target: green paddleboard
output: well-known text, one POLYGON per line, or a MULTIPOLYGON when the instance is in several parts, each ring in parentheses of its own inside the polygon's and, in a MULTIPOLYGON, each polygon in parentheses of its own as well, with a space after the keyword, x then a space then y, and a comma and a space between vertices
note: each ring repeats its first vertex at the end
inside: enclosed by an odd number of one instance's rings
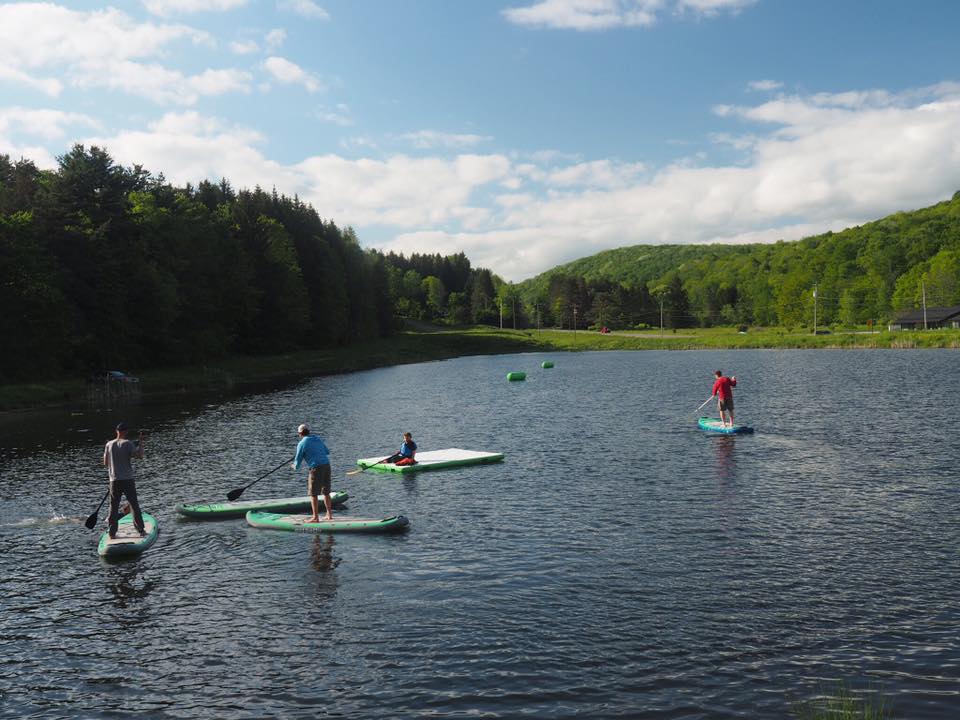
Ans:
POLYGON ((142 513, 146 535, 141 537, 134 525, 132 512, 120 518, 115 539, 110 539, 108 531, 104 531, 99 540, 98 551, 100 556, 111 558, 128 557, 138 555, 148 548, 156 541, 159 531, 156 519, 151 515, 145 512, 142 513))
MULTIPOLYGON (((243 517, 250 510, 278 513, 293 513, 311 510, 310 496, 278 498, 240 501, 229 501, 210 503, 187 503, 177 506, 176 511, 184 516, 196 519, 206 519, 213 520, 243 517)), ((345 503, 349 497, 348 493, 340 491, 331 491, 331 500, 334 505, 339 505, 345 503)), ((319 501, 322 508, 323 502, 322 496, 319 501)))
POLYGON ((403 532, 409 527, 409 521, 401 515, 377 519, 342 516, 336 516, 330 521, 324 520, 314 523, 308 523, 309 515, 288 515, 255 511, 248 511, 245 519, 252 527, 306 533, 328 533, 339 532, 362 533, 384 533, 403 532))

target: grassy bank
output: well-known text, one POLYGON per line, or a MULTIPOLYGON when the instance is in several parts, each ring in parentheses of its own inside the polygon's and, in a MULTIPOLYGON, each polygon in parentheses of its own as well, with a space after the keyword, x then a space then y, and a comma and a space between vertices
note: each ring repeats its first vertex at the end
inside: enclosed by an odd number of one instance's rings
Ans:
POLYGON ((741 333, 734 328, 696 328, 671 331, 618 332, 604 335, 594 331, 524 331, 549 348, 561 350, 636 350, 651 349, 674 350, 709 349, 835 349, 868 348, 905 349, 912 348, 947 348, 960 349, 960 330, 939 330, 904 332, 833 331, 827 334, 814 335, 809 331, 793 331, 781 328, 760 328, 741 333))
MULTIPOLYGON (((960 330, 937 330, 921 332, 835 333, 814 336, 808 332, 793 332, 783 329, 761 329, 740 333, 731 328, 692 329, 673 332, 646 331, 603 334, 594 331, 506 330, 484 327, 458 328, 429 327, 421 324, 417 329, 399 333, 388 339, 321 351, 308 351, 261 357, 235 357, 204 366, 147 369, 125 368, 140 377, 144 398, 148 400, 180 394, 219 391, 310 376, 351 372, 379 367, 472 355, 544 351, 733 349, 764 348, 960 348, 960 330)), ((0 411, 47 406, 83 404, 86 398, 86 386, 82 380, 74 379, 0 386, 0 411)))

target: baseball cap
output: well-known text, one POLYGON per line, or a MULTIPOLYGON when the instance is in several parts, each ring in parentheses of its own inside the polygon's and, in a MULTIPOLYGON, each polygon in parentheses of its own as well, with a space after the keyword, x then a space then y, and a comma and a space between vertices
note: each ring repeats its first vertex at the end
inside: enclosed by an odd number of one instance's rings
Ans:
POLYGON ((127 431, 128 427, 127 423, 123 422, 119 422, 116 427, 116 431, 119 432, 127 431))

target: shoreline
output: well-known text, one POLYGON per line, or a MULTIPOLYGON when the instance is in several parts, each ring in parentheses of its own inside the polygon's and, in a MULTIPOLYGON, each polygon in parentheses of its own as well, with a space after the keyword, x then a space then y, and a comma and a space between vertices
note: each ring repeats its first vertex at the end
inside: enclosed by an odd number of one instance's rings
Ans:
MULTIPOLYGON (((347 373, 384 367, 476 355, 507 354, 526 352, 563 352, 625 350, 846 349, 960 349, 960 329, 943 329, 922 331, 836 332, 816 335, 777 328, 752 330, 744 334, 731 328, 683 329, 677 333, 670 331, 618 331, 606 334, 588 330, 519 330, 478 327, 455 328, 417 323, 417 328, 401 331, 391 337, 338 348, 256 357, 231 357, 203 366, 130 370, 142 379, 137 403, 157 402, 175 397, 238 390, 265 384, 292 382, 317 376, 347 373)), ((5 414, 38 409, 89 405, 85 381, 64 379, 0 386, 0 412, 5 414)))

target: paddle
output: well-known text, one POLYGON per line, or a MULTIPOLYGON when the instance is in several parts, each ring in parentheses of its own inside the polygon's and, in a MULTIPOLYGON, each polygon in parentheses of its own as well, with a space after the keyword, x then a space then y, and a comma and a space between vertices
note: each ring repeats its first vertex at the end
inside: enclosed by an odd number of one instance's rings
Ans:
POLYGON ((109 495, 109 489, 108 489, 97 508, 86 520, 85 523, 86 528, 92 530, 95 526, 97 522, 99 512, 103 505, 109 495))
POLYGON ((369 465, 361 465, 361 469, 355 469, 347 472, 346 475, 350 476, 356 474, 361 473, 370 467, 383 463, 390 459, 393 455, 369 465))
POLYGON ((706 401, 699 406, 695 412, 699 412, 704 406, 712 400, 713 400, 714 396, 712 394, 706 401))
POLYGON ((294 459, 290 459, 285 461, 275 468, 245 486, 231 490, 227 495, 227 499, 230 501, 234 501, 248 488, 257 482, 267 477, 290 463, 294 459))

